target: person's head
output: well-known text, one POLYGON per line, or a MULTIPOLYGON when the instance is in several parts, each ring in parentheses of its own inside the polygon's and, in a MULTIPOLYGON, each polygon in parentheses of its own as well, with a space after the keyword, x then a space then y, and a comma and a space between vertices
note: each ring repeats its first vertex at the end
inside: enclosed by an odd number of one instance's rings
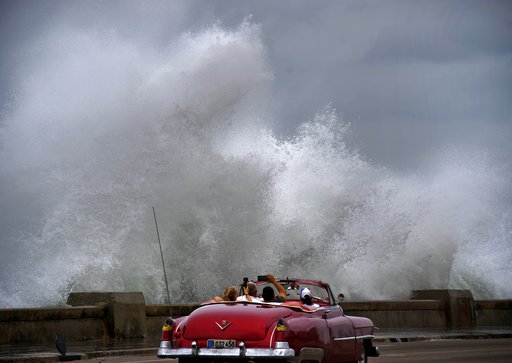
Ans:
POLYGON ((262 294, 263 300, 266 302, 273 301, 275 296, 274 290, 271 286, 267 286, 263 288, 262 294))
POLYGON ((257 297, 257 289, 256 284, 252 282, 248 282, 247 285, 249 295, 253 297, 257 297))
POLYGON ((224 300, 227 301, 236 301, 236 299, 238 296, 238 292, 236 287, 232 286, 231 286, 227 288, 226 289, 224 292, 224 300))
POLYGON ((313 305, 312 297, 312 293, 310 289, 308 288, 303 288, 300 294, 301 302, 306 305, 313 305))

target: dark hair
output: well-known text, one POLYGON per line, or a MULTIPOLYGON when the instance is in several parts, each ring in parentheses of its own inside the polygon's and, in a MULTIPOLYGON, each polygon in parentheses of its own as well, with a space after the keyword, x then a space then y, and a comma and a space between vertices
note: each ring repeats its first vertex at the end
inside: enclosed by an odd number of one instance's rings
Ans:
POLYGON ((265 286, 262 292, 262 296, 265 302, 266 301, 271 301, 274 299, 275 295, 274 290, 272 287, 268 286, 265 286))

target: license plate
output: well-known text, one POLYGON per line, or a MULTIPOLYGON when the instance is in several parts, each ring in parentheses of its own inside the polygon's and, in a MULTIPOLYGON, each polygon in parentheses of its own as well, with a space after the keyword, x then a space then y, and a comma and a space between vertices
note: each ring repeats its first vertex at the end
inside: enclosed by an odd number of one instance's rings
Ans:
POLYGON ((236 346, 236 340, 222 340, 208 339, 207 343, 207 347, 209 348, 218 349, 231 348, 235 348, 236 346))

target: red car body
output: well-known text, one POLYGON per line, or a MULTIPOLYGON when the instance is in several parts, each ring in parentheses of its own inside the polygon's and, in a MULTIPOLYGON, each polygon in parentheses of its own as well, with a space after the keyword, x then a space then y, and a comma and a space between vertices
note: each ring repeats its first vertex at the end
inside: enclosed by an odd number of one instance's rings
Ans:
MULTIPOLYGON (((331 363, 338 362, 366 362, 368 356, 378 356, 378 351, 372 342, 374 325, 370 319, 345 315, 342 309, 335 301, 329 285, 320 281, 287 278, 278 280, 287 292, 286 302, 282 303, 244 302, 207 302, 185 317, 174 319, 168 318, 163 326, 161 343, 157 355, 161 358, 179 358, 179 362, 254 362, 258 361, 307 362, 331 363), (306 286, 312 291, 316 306, 303 305, 300 301, 300 290, 306 286)), ((273 286, 267 282, 257 282, 259 293, 266 286, 273 286)))

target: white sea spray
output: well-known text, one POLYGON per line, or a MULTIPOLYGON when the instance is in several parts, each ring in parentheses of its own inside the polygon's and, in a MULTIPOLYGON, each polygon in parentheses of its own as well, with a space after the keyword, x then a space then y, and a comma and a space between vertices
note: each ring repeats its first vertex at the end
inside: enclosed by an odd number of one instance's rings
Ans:
POLYGON ((20 69, 17 100, 3 116, 0 143, 2 213, 0 307, 55 305, 64 302, 69 291, 142 291, 148 303, 165 302, 166 293, 151 206, 156 206, 172 302, 201 301, 219 293, 227 286, 269 271, 278 276, 322 278, 353 299, 407 298, 411 290, 427 288, 470 288, 477 298, 510 297, 511 219, 510 204, 500 198, 507 190, 507 181, 488 154, 449 149, 432 158, 432 165, 406 175, 374 164, 348 145, 350 127, 330 105, 302 125, 292 138, 282 139, 274 134, 268 106, 273 79, 259 26, 247 21, 232 31, 216 24, 199 32, 183 34, 162 53, 149 53, 111 33, 108 38, 93 32, 60 32, 44 35, 28 54, 38 60, 37 65, 20 69))

